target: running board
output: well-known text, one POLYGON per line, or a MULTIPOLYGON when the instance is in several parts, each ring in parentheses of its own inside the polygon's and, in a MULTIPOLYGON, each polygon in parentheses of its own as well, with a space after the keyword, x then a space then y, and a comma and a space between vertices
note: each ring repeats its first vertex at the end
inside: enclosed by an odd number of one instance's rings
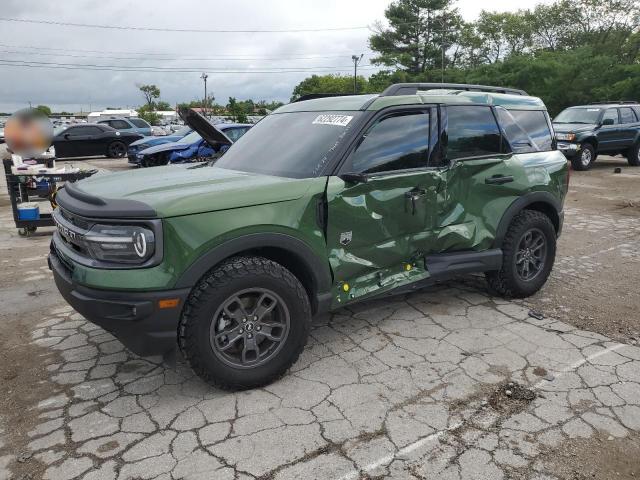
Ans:
POLYGON ((392 296, 409 293, 432 285, 438 281, 446 280, 458 275, 470 273, 476 273, 495 270, 499 270, 502 266, 503 253, 501 249, 493 249, 478 252, 471 251, 444 253, 425 256, 425 266, 431 276, 423 280, 406 285, 401 286, 387 292, 364 299, 367 300, 378 297, 392 296))
POLYGON ((429 273, 432 280, 442 280, 460 274, 499 270, 502 266, 503 253, 501 249, 493 249, 482 251, 469 251, 437 254, 425 256, 425 265, 429 273))

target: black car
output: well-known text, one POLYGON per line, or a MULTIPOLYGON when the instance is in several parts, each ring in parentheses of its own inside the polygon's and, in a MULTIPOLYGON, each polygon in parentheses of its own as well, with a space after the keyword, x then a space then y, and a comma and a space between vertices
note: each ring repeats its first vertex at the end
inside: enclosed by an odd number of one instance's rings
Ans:
POLYGON ((55 153, 57 158, 70 157, 99 156, 107 156, 111 158, 120 158, 126 155, 128 145, 133 142, 142 138, 141 134, 129 132, 120 132, 109 126, 96 124, 84 124, 80 125, 73 125, 61 131, 54 136, 52 143, 55 149, 55 153))
POLYGON ((554 118, 553 122, 558 147, 572 163, 574 170, 588 170, 596 159, 598 154, 603 153, 611 155, 621 154, 627 158, 629 165, 634 166, 640 166, 640 106, 635 102, 611 102, 571 107, 566 109, 554 118))

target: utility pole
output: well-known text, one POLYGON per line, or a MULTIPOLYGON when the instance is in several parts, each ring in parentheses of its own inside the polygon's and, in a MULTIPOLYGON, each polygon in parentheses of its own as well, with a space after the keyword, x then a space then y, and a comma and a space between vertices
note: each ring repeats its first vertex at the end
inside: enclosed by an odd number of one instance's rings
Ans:
POLYGON ((206 73, 202 73, 201 77, 199 78, 203 79, 204 83, 204 108, 203 108, 205 116, 207 116, 207 82, 208 76, 206 73))
POLYGON ((357 67, 359 63, 362 59, 363 58, 363 54, 359 55, 361 56, 353 55, 352 54, 352 58, 354 65, 353 90, 354 94, 358 93, 357 92, 357 67))
POLYGON ((446 23, 444 15, 444 13, 441 21, 442 39, 442 53, 441 74, 441 83, 444 84, 445 66, 445 35, 446 23))

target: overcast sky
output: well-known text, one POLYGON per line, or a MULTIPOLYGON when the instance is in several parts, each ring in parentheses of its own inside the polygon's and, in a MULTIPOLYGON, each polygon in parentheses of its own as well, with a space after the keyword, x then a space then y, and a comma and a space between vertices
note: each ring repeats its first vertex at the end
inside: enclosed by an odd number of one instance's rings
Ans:
MULTIPOLYGON (((364 53, 362 73, 368 76, 376 70, 368 66, 367 29, 296 33, 192 33, 97 29, 0 21, 0 60, 72 64, 114 65, 132 68, 149 67, 194 70, 188 73, 181 72, 93 71, 85 69, 49 68, 34 68, 0 65, 0 111, 11 112, 32 103, 49 105, 55 110, 79 111, 96 110, 106 107, 132 107, 144 101, 136 85, 153 82, 161 89, 162 99, 172 104, 203 97, 203 85, 199 72, 208 72, 208 87, 220 103, 227 103, 228 97, 287 101, 294 86, 311 73, 351 73, 351 55, 364 53), (265 71, 264 69, 314 70, 280 73, 220 73, 215 70, 265 71)), ((384 10, 390 0, 263 0, 206 1, 202 0, 160 1, 111 0, 107 1, 83 0, 1 0, 0 17, 73 23, 180 29, 276 30, 337 28, 367 26, 384 18, 384 10)), ((530 7, 549 0, 459 0, 457 5, 465 20, 473 20, 482 9, 502 11, 530 7)))

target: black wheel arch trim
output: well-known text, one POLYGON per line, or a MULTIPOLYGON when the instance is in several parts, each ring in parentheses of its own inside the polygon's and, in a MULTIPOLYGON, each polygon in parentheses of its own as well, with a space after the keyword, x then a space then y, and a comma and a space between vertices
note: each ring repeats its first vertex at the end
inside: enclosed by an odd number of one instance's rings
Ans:
POLYGON ((582 135, 578 135, 576 139, 576 142, 580 144, 588 143, 592 145, 595 151, 597 152, 599 143, 597 138, 593 133, 589 133, 589 134, 582 135))
MULTIPOLYGON (((314 313, 327 311, 330 303, 330 292, 332 281, 332 276, 328 262, 323 262, 305 242, 290 235, 279 233, 257 233, 242 236, 229 240, 217 246, 194 261, 183 273, 176 282, 174 289, 191 288, 211 269, 226 259, 236 255, 248 252, 252 254, 260 255, 260 250, 276 249, 291 255, 296 262, 300 262, 312 284, 312 290, 310 298, 314 313)), ((292 271, 306 287, 304 279, 299 278, 296 271, 292 271)))
POLYGON ((562 227, 563 219, 563 208, 561 202, 549 192, 531 192, 520 197, 511 203, 503 215, 498 225, 493 245, 493 248, 500 248, 502 244, 507 231, 513 219, 517 215, 522 211, 533 205, 546 205, 550 212, 555 212, 556 218, 551 218, 557 233, 559 235, 562 227))

